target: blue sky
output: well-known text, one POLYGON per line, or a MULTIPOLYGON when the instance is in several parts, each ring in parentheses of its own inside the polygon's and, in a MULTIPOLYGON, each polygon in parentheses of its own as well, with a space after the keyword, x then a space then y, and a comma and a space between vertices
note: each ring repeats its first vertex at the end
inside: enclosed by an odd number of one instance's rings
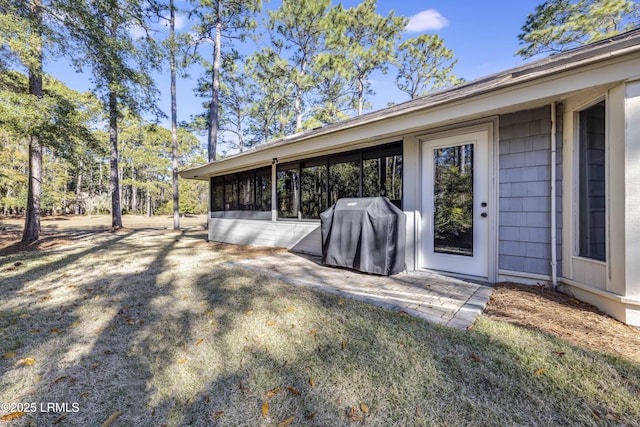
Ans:
MULTIPOLYGON (((408 0, 377 0, 378 13, 385 16, 391 11, 411 19, 402 38, 409 38, 424 34, 438 34, 444 41, 446 46, 454 52, 458 61, 454 74, 469 81, 522 64, 522 59, 514 54, 519 48, 517 36, 527 17, 544 0, 489 0, 480 2, 476 0, 436 0, 430 1, 408 0)), ((179 79, 177 84, 179 121, 188 120, 190 116, 202 112, 202 99, 196 97, 193 90, 200 71, 195 67, 190 71, 191 79, 179 79)), ((370 100, 374 110, 385 107, 391 102, 396 103, 408 100, 408 96, 397 89, 394 82, 395 75, 392 70, 388 75, 377 74, 371 77, 376 94, 370 100)), ((73 89, 80 91, 91 90, 90 73, 77 74, 62 60, 46 64, 46 71, 62 81, 73 89)), ((168 114, 170 110, 169 77, 167 73, 155 77, 161 94, 160 107, 168 114)), ((190 26, 183 14, 178 20, 180 31, 188 31, 190 26)), ((264 2, 265 9, 275 9, 281 4, 279 0, 264 2)), ((359 0, 346 0, 341 3, 348 8, 358 4, 359 0)), ((187 2, 178 2, 179 8, 181 3, 187 8, 187 2)), ((162 123, 168 127, 168 120, 162 123)), ((334 0, 333 4, 340 3, 334 0)))

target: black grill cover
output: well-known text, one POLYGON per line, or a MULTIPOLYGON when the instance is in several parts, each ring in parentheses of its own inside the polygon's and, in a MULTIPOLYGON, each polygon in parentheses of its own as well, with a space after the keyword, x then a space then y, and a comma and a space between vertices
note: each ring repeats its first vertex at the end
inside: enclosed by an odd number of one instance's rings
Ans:
POLYGON ((320 215, 321 221, 323 264, 350 268, 365 272, 383 275, 395 274, 405 270, 406 218, 405 214, 385 197, 373 198, 343 198, 320 215))

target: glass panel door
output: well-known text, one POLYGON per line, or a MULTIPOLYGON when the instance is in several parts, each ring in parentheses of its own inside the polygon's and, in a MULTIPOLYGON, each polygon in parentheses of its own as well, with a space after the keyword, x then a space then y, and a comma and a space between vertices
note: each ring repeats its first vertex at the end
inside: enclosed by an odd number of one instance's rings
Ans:
POLYGON ((486 278, 489 278, 489 248, 491 240, 489 233, 489 226, 494 210, 489 199, 489 130, 479 130, 465 133, 442 134, 421 139, 422 159, 422 229, 421 240, 423 268, 486 278))
POLYGON ((438 253, 472 256, 474 252, 473 231, 473 205, 474 201, 473 184, 473 144, 453 146, 434 149, 434 187, 433 191, 434 203, 434 231, 433 235, 434 243, 434 251, 438 253))

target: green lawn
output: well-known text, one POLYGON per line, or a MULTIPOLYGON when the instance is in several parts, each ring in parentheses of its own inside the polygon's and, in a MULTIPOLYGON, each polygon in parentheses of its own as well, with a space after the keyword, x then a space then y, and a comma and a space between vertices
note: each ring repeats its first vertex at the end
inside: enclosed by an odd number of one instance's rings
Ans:
POLYGON ((640 425, 640 367, 632 361, 575 347, 551 336, 481 317, 469 332, 439 326, 398 313, 279 282, 264 275, 228 266, 225 262, 251 255, 251 251, 204 243, 205 233, 193 231, 181 235, 148 230, 119 233, 87 234, 72 245, 0 257, 0 403, 16 409, 18 403, 37 403, 36 413, 15 414, 9 426, 38 425, 99 426, 113 415, 113 426, 216 425, 380 425, 640 425), (42 403, 67 403, 70 411, 41 411, 42 403))

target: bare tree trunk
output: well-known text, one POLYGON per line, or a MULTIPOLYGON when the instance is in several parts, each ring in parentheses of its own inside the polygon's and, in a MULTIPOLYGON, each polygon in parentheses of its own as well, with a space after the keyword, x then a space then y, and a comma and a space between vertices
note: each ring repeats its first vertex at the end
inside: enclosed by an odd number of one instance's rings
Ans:
POLYGON ((110 150, 110 188, 112 203, 112 226, 114 229, 123 228, 120 198, 119 173, 118 162, 117 131, 117 98, 115 93, 112 90, 109 95, 109 128, 110 150))
POLYGON ((362 115, 364 101, 363 103, 364 84, 359 78, 358 81, 358 90, 357 88, 358 97, 357 114, 358 116, 362 115))
POLYGON ((42 149, 38 136, 32 136, 30 140, 29 149, 29 174, 28 189, 27 206, 24 231, 22 237, 22 241, 28 242, 38 240, 41 228, 40 223, 41 210, 40 207, 40 202, 42 175, 42 149))
MULTIPOLYGON (((28 187, 27 206, 24 231, 23 230, 22 242, 34 241, 39 238, 41 227, 40 222, 41 208, 40 203, 42 175, 42 149, 41 142, 38 136, 33 135, 30 139, 29 148, 29 166, 28 187)), ((43 98, 43 83, 42 70, 43 66, 42 47, 42 40, 40 34, 39 45, 34 47, 37 58, 37 63, 29 67, 29 94, 39 98, 43 98)), ((37 25, 41 25, 42 17, 41 2, 36 0, 31 3, 32 13, 37 25)))
POLYGON ((83 180, 83 169, 84 165, 82 161, 80 161, 78 170, 77 174, 76 185, 76 193, 75 191, 76 200, 75 215, 82 215, 81 189, 83 180))
POLYGON ((171 123, 172 145, 172 169, 173 191, 173 230, 180 230, 179 207, 178 162, 177 120, 176 82, 175 44, 175 18, 174 1, 170 0, 170 50, 171 106, 171 123))
POLYGON ((216 160, 217 142, 219 111, 220 72, 221 56, 221 49, 222 25, 221 21, 222 15, 222 1, 217 2, 217 19, 214 43, 214 58, 212 78, 212 100, 210 105, 209 120, 208 155, 210 163, 216 160))
POLYGON ((153 215, 152 204, 152 196, 150 191, 148 191, 147 194, 147 217, 151 217, 153 215))
POLYGON ((133 161, 132 162, 131 168, 132 190, 131 188, 132 194, 132 212, 134 215, 137 214, 138 209, 137 196, 137 188, 135 185, 135 180, 136 178, 135 173, 135 169, 133 161))

